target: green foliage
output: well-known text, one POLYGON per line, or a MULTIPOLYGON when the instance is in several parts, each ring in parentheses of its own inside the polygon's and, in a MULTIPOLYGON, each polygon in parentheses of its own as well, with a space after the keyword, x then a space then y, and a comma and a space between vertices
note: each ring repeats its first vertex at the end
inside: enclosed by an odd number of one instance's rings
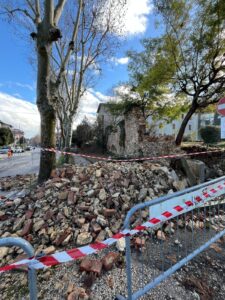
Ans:
POLYGON ((14 142, 14 138, 12 133, 10 129, 8 128, 0 128, 0 146, 8 145, 14 142))
POLYGON ((139 101, 127 98, 128 99, 122 99, 122 100, 117 102, 111 101, 108 102, 107 105, 106 105, 110 113, 115 116, 118 116, 125 113, 128 113, 133 107, 140 106, 141 104, 139 101))
MULTIPOLYGON (((168 113, 168 121, 180 114, 180 107, 184 112, 190 111, 189 117, 194 113, 200 109, 205 109, 209 105, 215 103, 224 96, 225 90, 225 41, 224 37, 225 19, 225 1, 221 0, 216 1, 212 0, 153 0, 154 4, 163 25, 164 33, 158 38, 154 38, 146 39, 142 42, 144 50, 138 53, 132 52, 128 53, 130 60, 129 69, 132 83, 140 94, 147 90, 149 93, 148 109, 156 112, 154 117, 161 116, 168 113), (167 94, 174 95, 175 101, 174 105, 162 101, 162 97, 167 94), (178 96, 186 97, 186 101, 182 104, 182 100, 178 96)), ((184 119, 176 140, 177 145, 181 142, 184 131, 188 120, 184 119)))
POLYGON ((93 125, 90 124, 87 119, 84 119, 81 124, 77 126, 76 130, 73 131, 72 138, 72 143, 78 145, 76 146, 82 147, 85 143, 89 142, 93 139, 94 131, 93 125))
POLYGON ((203 140, 206 144, 212 144, 216 143, 220 141, 220 128, 217 126, 207 126, 200 129, 200 134, 203 140))

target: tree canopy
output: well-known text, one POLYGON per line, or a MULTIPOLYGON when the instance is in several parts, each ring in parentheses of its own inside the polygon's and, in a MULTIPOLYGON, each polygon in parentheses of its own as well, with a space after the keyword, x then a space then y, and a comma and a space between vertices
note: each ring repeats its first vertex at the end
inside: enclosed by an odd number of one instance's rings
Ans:
POLYGON ((0 146, 5 146, 10 144, 14 142, 14 138, 12 133, 10 129, 8 128, 0 128, 0 146))
POLYGON ((139 52, 132 51, 128 52, 130 60, 129 66, 130 76, 130 82, 134 90, 142 96, 147 90, 149 97, 147 103, 147 107, 159 116, 165 115, 168 119, 176 117, 182 112, 186 112, 186 115, 182 123, 176 139, 177 145, 181 142, 185 128, 193 113, 205 108, 209 105, 217 102, 225 94, 225 41, 224 37, 225 21, 225 6, 224 1, 204 0, 173 0, 169 1, 159 0, 154 1, 157 13, 160 17, 162 26, 163 34, 159 37, 146 39, 142 41, 143 51, 139 52))

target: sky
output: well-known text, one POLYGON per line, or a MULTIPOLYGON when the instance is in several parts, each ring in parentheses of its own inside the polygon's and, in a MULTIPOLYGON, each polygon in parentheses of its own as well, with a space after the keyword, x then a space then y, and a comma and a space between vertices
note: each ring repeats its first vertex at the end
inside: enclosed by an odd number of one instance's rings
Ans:
MULTIPOLYGON (((10 124, 17 128, 21 129, 25 132, 25 136, 29 138, 39 133, 40 125, 40 119, 36 104, 36 79, 35 68, 30 62, 33 53, 32 45, 28 48, 28 43, 14 31, 9 23, 0 20, 1 51, 0 60, 0 120, 10 124)), ((74 126, 81 122, 85 115, 89 120, 94 121, 99 103, 108 101, 112 88, 122 82, 126 82, 129 78, 127 69, 127 65, 129 61, 126 52, 129 50, 141 51, 141 45, 140 40, 144 38, 157 36, 158 32, 155 27, 155 17, 151 0, 128 0, 127 5, 127 10, 125 18, 124 34, 126 38, 121 41, 121 46, 110 60, 106 61, 102 69, 102 75, 97 78, 95 86, 87 91, 87 92, 81 100, 78 115, 75 119, 74 126)))

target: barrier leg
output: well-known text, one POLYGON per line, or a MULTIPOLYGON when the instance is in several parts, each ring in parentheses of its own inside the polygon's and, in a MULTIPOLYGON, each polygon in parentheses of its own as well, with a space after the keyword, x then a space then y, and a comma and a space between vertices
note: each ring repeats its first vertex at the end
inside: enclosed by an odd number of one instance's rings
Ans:
MULTIPOLYGON (((8 237, 6 238, 1 238, 0 241, 0 247, 7 246, 13 246, 20 247, 29 257, 33 257, 34 255, 34 250, 32 246, 25 240, 21 238, 16 238, 8 237)), ((30 297, 30 300, 37 300, 37 282, 36 271, 37 270, 28 268, 28 281, 30 297)))

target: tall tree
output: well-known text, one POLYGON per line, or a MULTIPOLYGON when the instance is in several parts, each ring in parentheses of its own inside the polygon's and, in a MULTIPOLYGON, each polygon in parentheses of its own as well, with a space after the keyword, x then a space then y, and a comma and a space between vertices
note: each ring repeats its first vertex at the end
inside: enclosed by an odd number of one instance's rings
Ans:
MULTIPOLYGON (((57 113, 60 123, 63 148, 69 148, 71 144, 72 128, 74 117, 77 111, 80 99, 86 93, 87 89, 92 88, 99 78, 101 71, 101 65, 105 60, 107 56, 111 57, 115 49, 118 49, 119 42, 118 35, 120 35, 125 2, 124 0, 118 1, 110 1, 107 7, 104 5, 107 1, 97 0, 88 0, 83 3, 81 15, 79 20, 78 33, 74 42, 71 46, 73 49, 66 72, 64 74, 63 80, 58 93, 59 104, 57 108, 57 113)), ((67 42, 65 38, 62 38, 58 45, 57 51, 54 55, 54 68, 57 70, 64 55, 65 46, 67 42)), ((72 17, 67 18, 64 25, 68 27, 72 26, 72 17)), ((67 15, 71 15, 70 10, 67 15)))
MULTIPOLYGON (((4 14, 5 12, 12 21, 16 19, 19 24, 23 23, 25 17, 27 20, 26 30, 33 28, 33 32, 30 34, 35 43, 37 58, 37 104, 41 118, 41 144, 42 148, 55 148, 55 143, 56 107, 57 103, 56 90, 60 84, 63 72, 68 62, 68 58, 71 54, 71 50, 69 45, 67 45, 67 55, 62 62, 57 78, 53 79, 51 75, 51 61, 53 45, 61 38, 62 34, 58 25, 66 3, 66 0, 58 0, 57 4, 54 4, 54 0, 47 0, 43 1, 35 0, 36 1, 24 0, 19 2, 11 0, 13 1, 3 1, 4 3, 0 6, 4 14)), ((39 174, 38 179, 40 183, 49 178, 52 170, 55 166, 55 152, 42 151, 41 154, 39 174)), ((76 21, 72 33, 71 40, 75 39, 77 32, 76 21)), ((80 8, 75 13, 74 19, 79 18, 79 14, 80 8)), ((82 4, 82 0, 79 0, 79 7, 81 8, 82 4)))
POLYGON ((210 104, 215 103, 224 95, 225 89, 225 41, 224 37, 225 21, 225 5, 224 1, 217 0, 172 0, 170 1, 156 0, 154 2, 157 9, 164 21, 165 33, 163 37, 164 43, 163 49, 164 55, 168 55, 171 64, 175 66, 175 70, 173 78, 173 88, 175 92, 184 94, 188 97, 189 103, 189 108, 185 117, 182 122, 180 129, 176 138, 176 145, 180 144, 187 124, 191 117, 198 109, 206 107, 210 104))
MULTIPOLYGON (((56 142, 56 136, 55 132, 57 111, 61 98, 59 98, 59 87, 65 80, 65 76, 77 39, 80 22, 80 17, 84 8, 86 1, 80 0, 58 0, 56 4, 54 0, 47 0, 43 1, 37 0, 23 0, 19 1, 11 0, 1 0, 1 15, 7 15, 8 19, 15 22, 27 30, 33 31, 30 34, 35 44, 37 63, 37 104, 41 118, 41 144, 42 148, 55 148, 56 142), (56 63, 55 58, 57 52, 60 58, 58 67, 53 69, 53 64, 56 63), (61 37, 66 41, 63 46, 63 49, 59 47, 61 37), (71 26, 64 26, 69 23, 71 26)), ((55 152, 43 151, 41 153, 40 167, 38 179, 40 183, 49 178, 52 170, 55 166, 55 152)), ((98 5, 102 8, 102 19, 98 21, 99 26, 105 25, 106 19, 104 12, 108 9, 108 4, 112 1, 102 0, 92 0, 93 6, 98 5)), ((86 24, 83 23, 82 27, 86 29, 86 24)), ((117 3, 120 4, 122 0, 117 0, 117 3)), ((93 43, 96 41, 93 38, 93 43)))
POLYGON ((9 128, 3 128, 5 127, 1 128, 0 129, 0 146, 5 146, 10 144, 14 142, 14 138, 12 132, 9 128))

